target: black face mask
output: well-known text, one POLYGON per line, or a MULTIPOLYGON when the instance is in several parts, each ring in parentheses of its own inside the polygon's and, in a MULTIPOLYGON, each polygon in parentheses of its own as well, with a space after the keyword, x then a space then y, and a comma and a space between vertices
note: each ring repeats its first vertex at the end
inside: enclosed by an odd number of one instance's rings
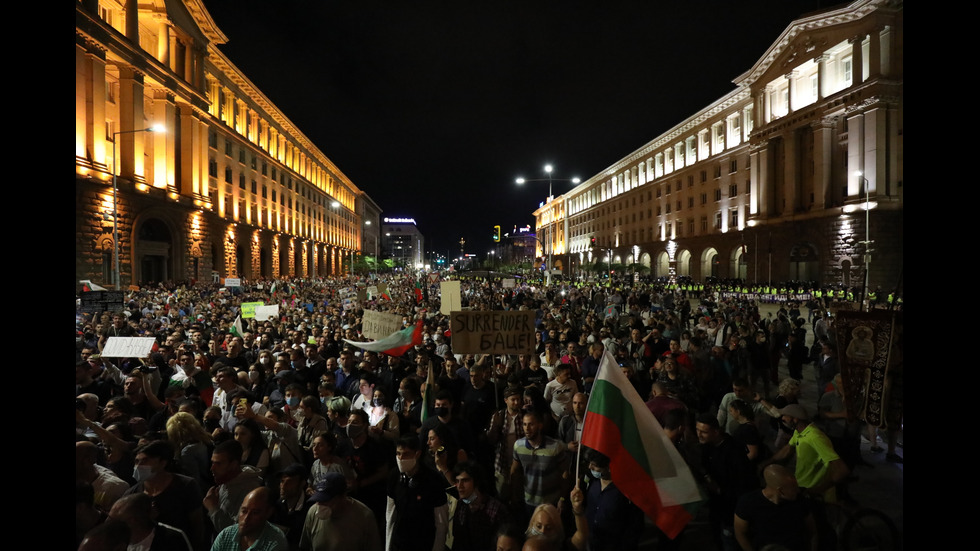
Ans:
POLYGON ((209 418, 204 420, 204 427, 210 432, 212 432, 218 428, 219 428, 219 419, 209 418))
POLYGON ((441 407, 435 408, 435 412, 437 416, 441 417, 445 417, 449 415, 450 410, 449 408, 444 406, 445 407, 441 407))

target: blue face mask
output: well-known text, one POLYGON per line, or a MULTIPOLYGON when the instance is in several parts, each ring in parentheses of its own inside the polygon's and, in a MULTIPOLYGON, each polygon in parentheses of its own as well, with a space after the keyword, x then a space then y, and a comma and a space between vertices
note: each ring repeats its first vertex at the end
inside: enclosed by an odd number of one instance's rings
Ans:
POLYGON ((600 471, 590 470, 591 473, 593 477, 597 479, 601 479, 603 473, 600 471))
POLYGON ((288 404, 290 408, 294 408, 298 406, 300 402, 300 398, 296 396, 292 396, 287 398, 287 404, 288 404))

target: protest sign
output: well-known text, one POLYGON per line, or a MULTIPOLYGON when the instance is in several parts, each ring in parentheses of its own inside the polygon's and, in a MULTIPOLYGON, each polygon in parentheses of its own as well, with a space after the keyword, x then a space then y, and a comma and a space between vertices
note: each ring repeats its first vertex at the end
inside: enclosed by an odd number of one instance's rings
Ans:
POLYGON ((450 316, 450 325, 452 333, 452 345, 454 353, 471 354, 522 354, 534 352, 534 312, 529 310, 521 311, 453 311, 450 316))

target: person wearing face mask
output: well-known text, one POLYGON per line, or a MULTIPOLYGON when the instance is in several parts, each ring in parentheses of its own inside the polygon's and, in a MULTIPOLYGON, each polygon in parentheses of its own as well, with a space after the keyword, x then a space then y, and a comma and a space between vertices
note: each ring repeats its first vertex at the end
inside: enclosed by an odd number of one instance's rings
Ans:
POLYGON ((392 409, 399 418, 400 431, 402 435, 409 434, 416 434, 421 426, 421 414, 423 405, 420 394, 420 385, 417 379, 413 377, 405 377, 399 383, 398 396, 395 401, 392 409))
POLYGON ((349 439, 338 445, 337 455, 345 457, 355 472, 356 478, 349 490, 352 497, 362 502, 370 508, 378 520, 383 522, 385 503, 385 482, 388 477, 389 469, 383 444, 368 436, 369 422, 367 413, 362 410, 352 410, 349 416, 346 431, 349 439))
POLYGON ((460 418, 456 411, 458 406, 455 398, 450 391, 442 389, 435 396, 434 406, 436 415, 428 418, 423 422, 418 436, 420 449, 427 445, 429 431, 440 424, 446 424, 459 447, 472 456, 476 450, 474 434, 469 425, 460 418))
POLYGON ((338 473, 329 473, 325 479, 317 485, 308 502, 314 503, 307 513, 298 548, 302 551, 380 551, 382 546, 375 516, 368 506, 347 495, 347 483, 344 477, 338 473))
POLYGON ((644 525, 644 514, 642 510, 625 497, 612 481, 609 466, 609 459, 605 455, 589 449, 589 467, 590 479, 586 495, 585 511, 589 529, 589 549, 597 551, 631 551, 637 549, 644 525))
POLYGON ((424 465, 421 460, 421 448, 417 439, 410 435, 398 439, 395 456, 399 473, 392 472, 387 481, 387 511, 386 550, 391 551, 441 551, 445 548, 448 525, 448 505, 445 490, 445 479, 424 465))
POLYGON ((510 513, 502 502, 483 492, 482 487, 486 482, 484 469, 476 462, 467 461, 457 464, 453 470, 456 490, 459 496, 450 520, 452 527, 453 550, 491 551, 495 549, 495 536, 502 526, 510 521, 510 513))
POLYGON ((204 540, 204 526, 202 510, 202 496, 200 488, 195 480, 187 476, 171 473, 169 467, 175 455, 174 446, 167 441, 153 441, 137 449, 135 466, 133 475, 137 482, 127 491, 126 495, 143 493, 152 498, 157 515, 154 520, 182 530, 187 535, 195 549, 200 549, 204 540))

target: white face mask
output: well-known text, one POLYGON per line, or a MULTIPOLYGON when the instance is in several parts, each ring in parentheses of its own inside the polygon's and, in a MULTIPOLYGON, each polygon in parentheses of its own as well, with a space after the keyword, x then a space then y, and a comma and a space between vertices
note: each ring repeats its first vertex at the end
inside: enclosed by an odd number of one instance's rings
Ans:
POLYGON ((404 459, 396 458, 397 465, 400 473, 404 474, 411 471, 415 468, 416 464, 416 459, 412 458, 408 459, 404 459))
POLYGON ((154 477, 156 473, 153 471, 152 467, 146 465, 134 466, 133 477, 137 482, 143 482, 150 479, 154 477))
POLYGON ((332 516, 332 510, 330 507, 323 504, 317 504, 317 510, 316 515, 317 519, 322 520, 329 520, 332 516))

